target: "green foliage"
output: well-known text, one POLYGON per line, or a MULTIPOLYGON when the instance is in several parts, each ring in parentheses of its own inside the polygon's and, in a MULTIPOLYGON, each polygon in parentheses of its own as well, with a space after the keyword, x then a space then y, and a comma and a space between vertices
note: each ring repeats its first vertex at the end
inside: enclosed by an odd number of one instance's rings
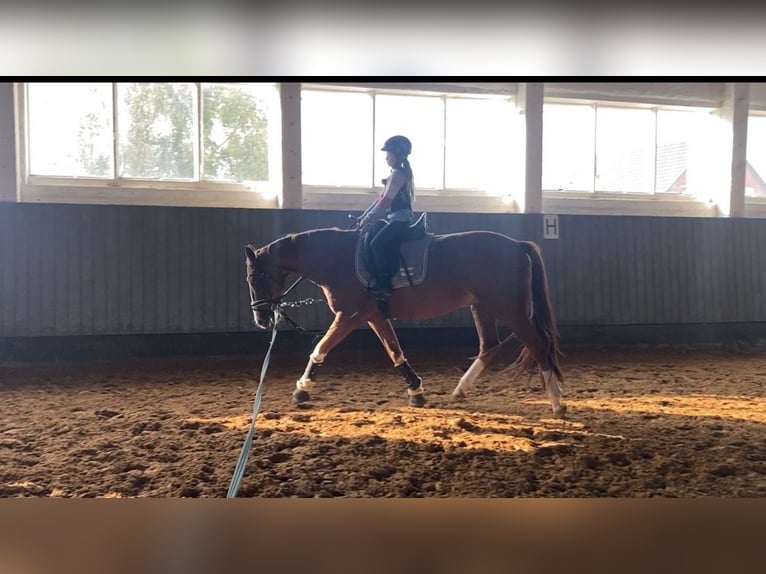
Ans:
POLYGON ((111 168, 110 155, 103 153, 98 153, 96 142, 99 136, 109 129, 108 122, 105 118, 101 117, 96 113, 91 112, 87 114, 82 118, 77 137, 78 145, 78 157, 79 165, 82 166, 84 175, 98 177, 111 177, 111 168))
MULTIPOLYGON (((105 100, 104 95, 103 85, 91 85, 85 84, 85 93, 80 96, 90 107, 88 112, 81 117, 77 137, 77 165, 76 172, 69 175, 81 175, 93 177, 112 177, 112 153, 111 100, 105 100)), ((55 87, 63 90, 60 96, 56 91, 54 97, 63 97, 65 101, 71 96, 66 88, 55 87)))
MULTIPOLYGON (((120 167, 120 176, 165 179, 195 179, 195 159, 194 150, 196 134, 193 104, 196 86, 190 84, 168 83, 133 83, 117 87, 122 91, 118 112, 120 167)), ((264 107, 258 98, 246 88, 232 84, 203 84, 202 113, 202 129, 203 179, 230 181, 268 181, 268 125, 264 107)), ((93 142, 97 133, 104 128, 96 114, 87 114, 81 121, 78 137, 80 163, 90 175, 108 176, 110 167, 109 157, 95 154, 93 142)))
POLYGON ((263 181, 268 180, 268 155, 267 142, 268 128, 266 115, 259 105, 258 99, 245 89, 217 84, 205 86, 203 93, 203 141, 205 178, 210 179, 263 181))
POLYGON ((125 106, 117 111, 121 128, 127 124, 127 131, 120 141, 120 157, 121 175, 132 177, 190 179, 194 177, 192 94, 193 87, 188 84, 150 83, 137 83, 128 85, 124 98, 125 106))

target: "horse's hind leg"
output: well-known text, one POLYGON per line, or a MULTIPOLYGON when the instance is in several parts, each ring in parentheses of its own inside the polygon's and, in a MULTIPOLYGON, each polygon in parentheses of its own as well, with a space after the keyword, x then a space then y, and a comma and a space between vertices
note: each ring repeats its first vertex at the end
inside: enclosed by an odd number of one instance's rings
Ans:
POLYGON ((479 353, 467 371, 463 375, 452 393, 452 400, 459 400, 465 398, 467 392, 474 384, 477 378, 490 363, 500 348, 500 343, 497 330, 495 315, 480 305, 472 305, 471 310, 479 340, 479 353))
POLYGON ((400 371, 406 382, 410 406, 415 406, 419 407, 425 405, 426 401, 422 380, 414 371, 405 357, 392 324, 388 319, 377 318, 369 321, 369 325, 379 338, 396 369, 400 371))
POLYGON ((304 373, 296 383, 296 389, 293 394, 293 402, 300 403, 310 400, 309 390, 314 386, 318 367, 322 364, 327 354, 345 338, 361 322, 354 316, 350 316, 342 312, 337 312, 331 325, 312 351, 304 373))
POLYGON ((550 400, 553 413, 555 417, 564 418, 566 411, 566 406, 561 404, 561 388, 557 377, 550 365, 545 342, 525 312, 520 311, 507 317, 503 316, 501 320, 506 321, 518 339, 527 349, 539 366, 546 390, 550 400))

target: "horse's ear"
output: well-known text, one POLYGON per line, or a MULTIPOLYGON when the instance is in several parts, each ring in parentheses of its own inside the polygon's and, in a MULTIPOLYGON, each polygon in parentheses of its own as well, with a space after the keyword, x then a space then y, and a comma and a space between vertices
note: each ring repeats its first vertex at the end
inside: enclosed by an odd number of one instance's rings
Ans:
POLYGON ((250 261, 254 261, 256 257, 256 249, 252 244, 248 244, 245 246, 245 250, 246 256, 250 261))

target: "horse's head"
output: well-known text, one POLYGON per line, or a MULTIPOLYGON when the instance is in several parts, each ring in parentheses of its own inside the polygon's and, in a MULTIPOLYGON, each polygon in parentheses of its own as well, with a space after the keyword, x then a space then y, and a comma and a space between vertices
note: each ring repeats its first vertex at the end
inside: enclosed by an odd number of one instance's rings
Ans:
POLYGON ((284 286, 287 273, 272 265, 268 265, 264 255, 258 255, 256 248, 250 244, 245 247, 246 257, 246 279, 249 291, 255 326, 264 329, 271 329, 274 325, 274 310, 278 305, 284 286))

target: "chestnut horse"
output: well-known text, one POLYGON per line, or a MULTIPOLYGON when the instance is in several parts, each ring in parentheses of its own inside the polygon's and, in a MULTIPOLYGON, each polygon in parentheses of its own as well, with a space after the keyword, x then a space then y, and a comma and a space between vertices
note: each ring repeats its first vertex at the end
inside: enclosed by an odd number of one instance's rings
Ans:
POLYGON ((272 329, 288 275, 297 274, 319 285, 334 316, 332 324, 310 354, 305 371, 297 382, 293 398, 296 403, 310 400, 309 392, 315 385, 317 370, 332 349, 353 331, 367 323, 380 339, 394 366, 405 377, 410 406, 422 406, 426 402, 422 380, 408 363, 389 318, 414 319, 434 318, 464 307, 470 307, 479 339, 479 353, 452 393, 452 399, 462 399, 502 346, 514 336, 522 343, 521 353, 511 367, 512 374, 517 374, 537 364, 555 416, 563 417, 566 410, 560 399, 563 376, 558 362, 559 348, 558 334, 549 295, 546 271, 539 247, 533 242, 516 240, 494 231, 471 231, 433 236, 429 249, 427 274, 420 284, 393 289, 388 302, 388 317, 383 315, 375 298, 355 274, 355 260, 360 231, 326 228, 286 235, 260 248, 246 245, 246 272, 255 324, 262 329, 272 329), (511 335, 501 341, 497 329, 497 320, 511 330, 511 335))

